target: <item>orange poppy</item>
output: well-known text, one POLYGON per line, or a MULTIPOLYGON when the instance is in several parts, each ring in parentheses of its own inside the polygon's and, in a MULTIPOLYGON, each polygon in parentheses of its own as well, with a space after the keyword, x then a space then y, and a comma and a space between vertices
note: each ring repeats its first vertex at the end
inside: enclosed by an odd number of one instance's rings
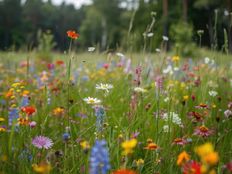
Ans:
POLYGON ((75 31, 74 30, 71 30, 67 31, 67 36, 71 38, 71 39, 75 39, 79 38, 80 35, 75 31))

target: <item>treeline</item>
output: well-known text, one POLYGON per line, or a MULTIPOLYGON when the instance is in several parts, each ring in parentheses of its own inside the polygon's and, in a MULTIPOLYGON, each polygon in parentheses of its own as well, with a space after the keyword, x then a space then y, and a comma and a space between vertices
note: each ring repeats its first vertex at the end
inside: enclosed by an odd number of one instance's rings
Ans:
POLYGON ((19 49, 31 50, 38 46, 41 35, 39 31, 46 32, 49 30, 53 37, 55 43, 54 49, 62 51, 67 49, 68 45, 68 39, 66 36, 66 31, 72 29, 80 32, 80 37, 77 42, 76 48, 80 49, 90 46, 95 46, 102 50, 111 49, 122 48, 133 51, 139 51, 146 50, 155 51, 162 41, 162 36, 169 36, 169 47, 178 48, 185 52, 186 45, 198 45, 225 51, 225 52, 232 51, 232 23, 231 0, 136 0, 93 0, 92 4, 87 6, 83 6, 79 9, 75 9, 74 5, 70 5, 63 3, 58 6, 53 5, 51 0, 46 1, 38 0, 27 0, 24 2, 21 0, 0 0, 0 50, 19 49))

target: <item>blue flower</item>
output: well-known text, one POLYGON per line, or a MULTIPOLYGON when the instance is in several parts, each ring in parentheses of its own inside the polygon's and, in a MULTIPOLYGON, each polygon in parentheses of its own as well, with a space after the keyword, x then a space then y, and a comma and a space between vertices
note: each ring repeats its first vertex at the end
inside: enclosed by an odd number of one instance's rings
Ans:
POLYGON ((64 141, 68 141, 70 138, 70 134, 68 133, 64 133, 63 135, 63 139, 64 141))
POLYGON ((97 117, 96 122, 96 127, 97 131, 102 131, 103 124, 105 115, 105 111, 103 107, 101 106, 97 106, 93 109, 95 109, 95 116, 97 117))
POLYGON ((9 121, 9 122, 10 127, 15 119, 16 121, 19 117, 19 112, 17 108, 12 108, 11 110, 10 108, 9 115, 9 119, 8 117, 9 121))
POLYGON ((28 96, 24 96, 22 99, 21 103, 21 107, 28 106, 29 104, 29 100, 28 96))
POLYGON ((91 151, 90 164, 90 174, 107 174, 107 173, 110 169, 109 154, 108 150, 106 146, 106 141, 104 140, 96 140, 95 144, 92 149, 91 151))

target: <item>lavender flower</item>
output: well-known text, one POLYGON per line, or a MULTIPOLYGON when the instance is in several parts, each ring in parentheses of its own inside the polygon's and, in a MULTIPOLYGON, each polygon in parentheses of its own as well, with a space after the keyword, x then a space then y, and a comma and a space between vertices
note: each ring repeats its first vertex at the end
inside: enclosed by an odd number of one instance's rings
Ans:
POLYGON ((44 148, 47 149, 51 148, 53 144, 53 142, 50 138, 43 136, 37 136, 32 140, 32 144, 36 147, 40 149, 44 148))
POLYGON ((107 174, 110 168, 109 159, 109 153, 107 148, 106 147, 106 141, 102 140, 101 141, 97 140, 91 151, 90 164, 90 174, 107 174))

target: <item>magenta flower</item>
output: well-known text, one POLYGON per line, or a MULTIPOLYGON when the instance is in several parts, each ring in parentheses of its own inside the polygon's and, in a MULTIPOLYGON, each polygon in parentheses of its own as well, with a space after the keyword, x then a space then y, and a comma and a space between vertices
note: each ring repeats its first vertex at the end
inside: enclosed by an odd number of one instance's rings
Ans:
POLYGON ((40 149, 45 148, 43 149, 48 149, 52 147, 53 143, 53 142, 50 138, 43 136, 37 136, 32 140, 32 144, 36 147, 40 149))

